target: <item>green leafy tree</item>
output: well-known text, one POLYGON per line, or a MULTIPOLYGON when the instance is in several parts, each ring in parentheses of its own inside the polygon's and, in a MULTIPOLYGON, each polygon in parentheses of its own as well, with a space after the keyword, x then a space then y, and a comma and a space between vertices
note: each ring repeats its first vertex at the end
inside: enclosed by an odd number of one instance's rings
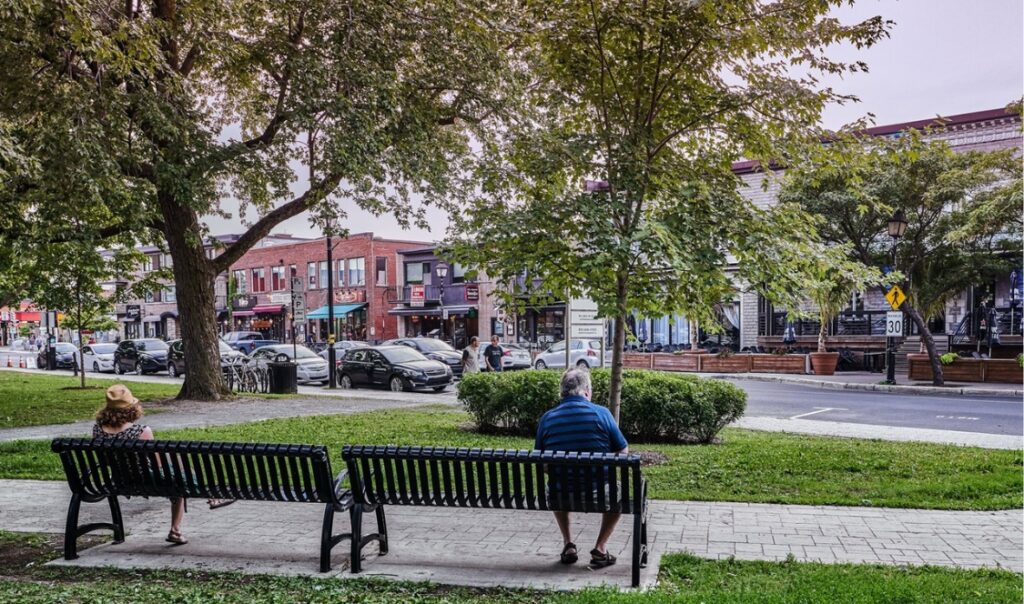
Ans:
POLYGON ((21 1, 0 5, 0 121, 5 127, 0 153, 12 142, 37 168, 0 176, 0 201, 26 221, 57 221, 68 200, 61 183, 68 177, 80 187, 75 196, 93 209, 78 231, 55 234, 52 241, 77 240, 130 248, 140 241, 162 244, 171 255, 189 371, 179 396, 214 400, 228 393, 219 368, 214 297, 214 279, 282 221, 312 209, 317 218, 343 216, 341 198, 377 213, 392 213, 402 225, 423 221, 422 206, 410 204, 410 195, 420 193, 428 204, 446 197, 453 164, 468 151, 468 133, 474 123, 499 109, 507 80, 502 73, 508 47, 501 8, 479 0, 301 0, 293 3, 258 0, 68 0, 60 3, 21 1), (219 201, 228 194, 238 199, 251 222, 240 238, 212 259, 205 254, 205 216, 224 213, 219 201), (316 179, 299 185, 300 164, 316 161, 316 179), (316 131, 314 153, 306 153, 296 142, 316 131))
POLYGON ((899 274, 887 279, 882 291, 892 283, 899 283, 909 297, 902 307, 918 330, 931 361, 935 385, 943 384, 942 369, 928 322, 930 317, 943 316, 947 302, 970 286, 992 280, 1010 270, 1021 257, 1021 161, 1014 150, 956 153, 943 141, 929 141, 924 133, 912 130, 893 140, 844 135, 817 149, 809 158, 788 171, 778 199, 799 204, 805 210, 823 218, 820 232, 826 241, 847 246, 851 258, 870 266, 892 265, 892 241, 887 235, 887 221, 898 209, 903 211, 908 221, 907 230, 896 246, 896 269, 899 274))
POLYGON ((813 74, 840 74, 865 68, 830 60, 823 50, 834 44, 870 45, 886 34, 888 24, 878 17, 846 26, 827 14, 838 2, 728 0, 717 2, 642 0, 546 2, 531 0, 524 3, 529 30, 516 55, 532 69, 519 108, 483 147, 476 198, 455 218, 452 257, 482 267, 488 275, 516 289, 562 296, 585 293, 597 302, 601 315, 615 319, 610 407, 618 415, 626 316, 634 310, 648 316, 677 313, 713 326, 713 307, 736 289, 757 286, 780 304, 796 289, 796 262, 810 221, 790 208, 760 210, 741 198, 731 163, 744 158, 777 160, 789 156, 792 146, 813 138, 824 105, 851 99, 818 84, 813 74), (586 193, 585 181, 600 181, 603 185, 586 193), (733 279, 726 271, 735 264, 739 270, 733 279))
POLYGON ((820 323, 817 346, 817 352, 822 353, 827 352, 826 340, 827 328, 832 319, 845 309, 853 294, 881 283, 884 277, 877 268, 866 266, 850 258, 848 246, 820 246, 815 252, 805 257, 806 263, 801 273, 806 277, 803 289, 815 306, 820 323))

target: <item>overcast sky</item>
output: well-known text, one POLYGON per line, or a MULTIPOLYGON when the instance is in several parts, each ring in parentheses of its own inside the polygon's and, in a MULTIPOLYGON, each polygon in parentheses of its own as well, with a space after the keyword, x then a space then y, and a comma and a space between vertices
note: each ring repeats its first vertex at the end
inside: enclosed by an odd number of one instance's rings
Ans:
MULTIPOLYGON (((977 111, 1001 107, 1024 94, 1024 1, 1015 0, 861 0, 855 6, 842 8, 835 14, 848 24, 877 14, 895 22, 889 38, 870 49, 836 48, 829 56, 843 60, 865 60, 870 71, 830 82, 838 91, 858 96, 861 102, 825 110, 823 125, 833 129, 872 113, 878 125, 977 111)), ((375 216, 350 206, 348 227, 351 233, 371 231, 380 236, 429 241, 443 238, 448 222, 442 211, 430 212, 432 230, 402 231, 391 218, 375 216)), ((305 213, 281 224, 274 232, 314 237, 320 234, 305 213)), ((237 217, 231 220, 211 217, 209 224, 214 234, 240 232, 245 229, 237 217)), ((237 204, 228 201, 224 208, 236 215, 237 204)), ((296 183, 296 190, 304 190, 305 182, 296 183)))

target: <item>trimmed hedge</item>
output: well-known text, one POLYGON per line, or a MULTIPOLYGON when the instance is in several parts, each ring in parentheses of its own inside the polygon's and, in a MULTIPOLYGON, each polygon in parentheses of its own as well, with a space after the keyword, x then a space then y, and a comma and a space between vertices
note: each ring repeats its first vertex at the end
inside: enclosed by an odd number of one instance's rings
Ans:
MULTIPOLYGON (((690 375, 641 370, 624 370, 619 427, 629 439, 640 441, 682 441, 711 443, 720 430, 743 414, 746 406, 746 393, 734 385, 720 380, 703 379, 690 375)), ((541 416, 559 403, 560 372, 529 370, 517 372, 481 373, 465 375, 458 386, 458 398, 482 430, 504 430, 529 436, 534 435, 541 416)), ((610 369, 591 370, 594 403, 608 406, 610 369)))

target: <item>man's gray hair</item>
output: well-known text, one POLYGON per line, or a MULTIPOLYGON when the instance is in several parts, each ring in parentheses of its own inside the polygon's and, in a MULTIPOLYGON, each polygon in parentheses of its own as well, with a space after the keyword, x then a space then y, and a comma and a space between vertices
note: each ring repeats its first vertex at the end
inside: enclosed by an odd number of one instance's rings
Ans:
POLYGON ((588 370, 584 368, 573 368, 566 371, 561 378, 560 393, 562 398, 573 396, 587 396, 591 389, 591 378, 588 370))

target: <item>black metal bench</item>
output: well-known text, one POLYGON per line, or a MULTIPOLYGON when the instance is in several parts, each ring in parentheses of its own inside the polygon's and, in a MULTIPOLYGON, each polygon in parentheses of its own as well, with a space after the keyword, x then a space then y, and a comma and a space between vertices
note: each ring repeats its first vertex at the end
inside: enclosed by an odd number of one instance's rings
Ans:
MULTIPOLYGON (((356 504, 369 506, 400 505, 518 510, 561 511, 588 513, 616 512, 634 515, 632 549, 632 586, 639 586, 640 570, 647 563, 646 484, 641 473, 640 457, 635 455, 484 449, 381 446, 344 446, 342 456, 347 465, 352 495, 356 504), (548 490, 549 481, 554 481, 560 488, 548 490)), ((354 542, 361 533, 360 518, 353 514, 352 529, 354 542)), ((361 571, 361 562, 354 553, 351 565, 353 574, 361 571)))
POLYGON ((123 521, 117 496, 219 499, 323 504, 325 508, 320 547, 320 572, 330 571, 330 551, 343 539, 352 539, 352 533, 333 534, 334 513, 349 511, 354 518, 367 511, 376 511, 379 532, 352 540, 353 559, 358 560, 360 550, 371 541, 379 540, 381 553, 387 553, 386 527, 383 508, 354 502, 350 491, 341 489, 345 471, 333 478, 326 448, 322 446, 238 443, 216 443, 160 440, 131 441, 58 438, 50 446, 60 456, 72 494, 66 522, 64 559, 77 559, 77 537, 101 529, 113 530, 115 544, 125 539, 123 521), (108 500, 112 523, 78 524, 81 502, 94 503, 108 500))

